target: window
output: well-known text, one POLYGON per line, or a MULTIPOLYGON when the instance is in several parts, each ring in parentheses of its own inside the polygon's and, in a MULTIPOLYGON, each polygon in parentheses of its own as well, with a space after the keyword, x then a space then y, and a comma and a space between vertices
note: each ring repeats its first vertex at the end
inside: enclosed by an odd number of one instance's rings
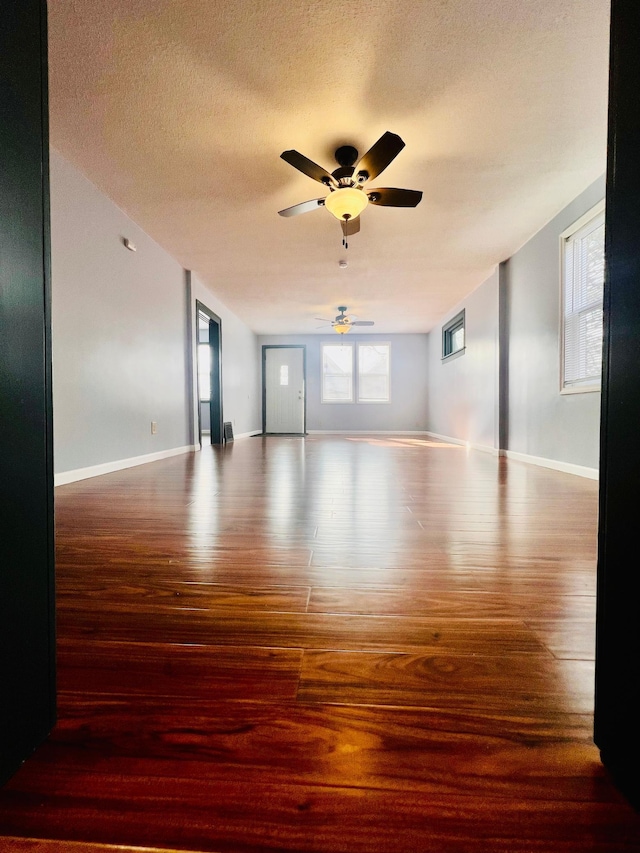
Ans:
POLYGON ((322 402, 353 402, 353 346, 349 344, 336 345, 332 344, 322 344, 322 402))
POLYGON ((602 358, 604 260, 604 203, 603 201, 561 235, 562 255, 562 377, 561 388, 565 393, 600 389, 602 358))
POLYGON ((390 362, 390 344, 358 344, 358 402, 389 402, 390 396, 389 392, 390 362))
MULTIPOLYGON (((390 401, 390 343, 375 344, 367 343, 357 343, 357 403, 381 403, 390 401)), ((322 403, 354 403, 354 346, 350 344, 322 344, 322 403)))
POLYGON ((286 364, 280 366, 280 375, 279 382, 280 386, 288 386, 289 382, 289 366, 286 364))
POLYGON ((463 352, 465 347, 465 312, 464 309, 453 318, 443 327, 442 334, 442 358, 444 359, 463 352))

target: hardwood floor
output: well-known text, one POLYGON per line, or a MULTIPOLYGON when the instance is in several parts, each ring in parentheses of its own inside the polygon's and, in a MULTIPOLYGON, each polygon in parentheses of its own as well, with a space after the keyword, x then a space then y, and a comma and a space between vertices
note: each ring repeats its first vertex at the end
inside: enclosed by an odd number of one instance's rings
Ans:
POLYGON ((640 817, 612 785, 592 742, 597 484, 589 480, 414 437, 325 436, 302 438, 256 437, 61 487, 56 490, 59 722, 51 737, 0 792, 0 851, 6 853, 105 853, 146 848, 163 850, 328 853, 528 853, 532 851, 640 851, 640 817))

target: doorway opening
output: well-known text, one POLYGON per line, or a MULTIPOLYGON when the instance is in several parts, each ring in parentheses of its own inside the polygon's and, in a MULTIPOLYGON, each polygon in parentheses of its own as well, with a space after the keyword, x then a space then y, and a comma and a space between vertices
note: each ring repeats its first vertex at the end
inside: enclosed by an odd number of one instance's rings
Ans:
POLYGON ((207 440, 213 445, 220 445, 223 441, 222 385, 221 368, 221 318, 200 302, 196 300, 197 322, 197 382, 198 404, 198 438, 201 447, 207 440))

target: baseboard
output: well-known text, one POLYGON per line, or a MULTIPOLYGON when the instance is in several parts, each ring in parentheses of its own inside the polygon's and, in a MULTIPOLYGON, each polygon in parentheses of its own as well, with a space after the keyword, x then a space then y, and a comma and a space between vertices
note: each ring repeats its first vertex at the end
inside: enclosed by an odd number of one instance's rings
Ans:
POLYGON ((593 468, 530 455, 508 450, 500 453, 510 459, 536 465, 571 474, 595 480, 599 480, 599 469, 593 468))
POLYGON ((522 462, 548 468, 562 472, 597 480, 599 476, 598 469, 588 467, 530 455, 507 450, 501 450, 491 447, 469 443, 465 441, 436 433, 428 432, 429 436, 446 442, 465 446, 471 449, 478 450, 522 462))
POLYGON ((262 434, 262 429, 257 430, 249 431, 248 432, 240 433, 234 437, 236 440, 240 439, 254 436, 262 434))
POLYGON ((472 443, 459 439, 443 435, 428 431, 426 434, 430 437, 451 444, 456 444, 471 449, 489 453, 492 455, 499 456, 499 451, 495 448, 490 446, 472 443))
POLYGON ((140 465, 161 460, 185 453, 192 452, 199 449, 199 446, 185 446, 115 461, 59 473, 54 475, 54 486, 59 486, 140 465))

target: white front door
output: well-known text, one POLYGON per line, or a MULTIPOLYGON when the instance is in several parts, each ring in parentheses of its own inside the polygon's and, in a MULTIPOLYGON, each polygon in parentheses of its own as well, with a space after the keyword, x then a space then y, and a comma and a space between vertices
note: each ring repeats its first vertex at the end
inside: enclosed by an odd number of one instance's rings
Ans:
POLYGON ((265 347, 265 433, 276 433, 303 434, 305 430, 305 396, 304 347, 265 347))

